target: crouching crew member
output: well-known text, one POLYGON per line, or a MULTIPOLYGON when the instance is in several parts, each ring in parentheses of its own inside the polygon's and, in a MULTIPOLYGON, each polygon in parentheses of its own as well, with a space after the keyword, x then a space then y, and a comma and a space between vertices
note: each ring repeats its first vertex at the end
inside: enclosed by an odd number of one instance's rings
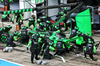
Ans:
POLYGON ((22 44, 26 42, 26 45, 28 43, 29 39, 29 32, 27 31, 27 27, 23 26, 21 32, 17 35, 20 37, 21 37, 20 43, 22 43, 22 44))
POLYGON ((86 53, 87 54, 90 56, 91 60, 97 61, 97 59, 93 57, 93 49, 95 54, 96 51, 95 46, 92 41, 89 41, 89 44, 87 44, 85 49, 84 50, 85 59, 87 59, 86 53))
POLYGON ((13 47, 15 47, 17 45, 13 42, 14 40, 17 41, 17 36, 18 32, 15 31, 12 35, 8 38, 6 46, 10 47, 8 46, 13 47))

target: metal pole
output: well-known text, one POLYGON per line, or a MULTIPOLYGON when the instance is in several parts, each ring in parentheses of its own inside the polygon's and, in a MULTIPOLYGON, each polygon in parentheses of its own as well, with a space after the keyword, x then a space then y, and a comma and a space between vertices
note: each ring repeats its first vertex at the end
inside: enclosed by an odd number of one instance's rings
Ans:
MULTIPOLYGON (((79 8, 84 4, 82 3, 81 3, 77 6, 64 16, 65 17, 69 16, 69 15, 79 8)), ((62 16, 61 20, 63 18, 62 16)))
POLYGON ((90 6, 86 6, 92 8, 92 23, 94 23, 94 7, 90 6))
POLYGON ((39 7, 34 8, 24 9, 16 10, 4 11, 0 11, 0 13, 5 14, 11 14, 11 11, 13 11, 13 13, 12 14, 16 12, 16 13, 19 12, 23 12, 23 11, 24 10, 24 12, 34 11, 36 10, 47 9, 60 8, 60 7, 73 6, 79 4, 76 2, 77 3, 72 3, 60 5, 55 5, 51 6, 39 7), (31 9, 32 9, 32 10, 31 11, 31 9))
POLYGON ((81 3, 73 9, 68 13, 66 14, 55 23, 53 24, 53 28, 54 27, 58 24, 64 20, 65 20, 66 16, 67 17, 79 8, 84 4, 82 3, 81 3))
POLYGON ((66 4, 60 5, 56 5, 44 7, 37 7, 37 9, 50 9, 63 7, 70 6, 74 6, 78 4, 77 2, 75 3, 66 4))
MULTIPOLYGON (((46 6, 47 8, 48 4, 48 0, 44 0, 44 6, 46 6)), ((48 16, 48 9, 45 9, 45 16, 48 16)))

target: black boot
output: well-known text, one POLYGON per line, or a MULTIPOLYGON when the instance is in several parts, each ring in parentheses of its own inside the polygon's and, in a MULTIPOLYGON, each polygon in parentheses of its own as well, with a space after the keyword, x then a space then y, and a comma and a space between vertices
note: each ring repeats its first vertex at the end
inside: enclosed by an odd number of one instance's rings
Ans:
POLYGON ((44 59, 52 59, 53 57, 50 53, 48 54, 44 54, 43 60, 44 59))

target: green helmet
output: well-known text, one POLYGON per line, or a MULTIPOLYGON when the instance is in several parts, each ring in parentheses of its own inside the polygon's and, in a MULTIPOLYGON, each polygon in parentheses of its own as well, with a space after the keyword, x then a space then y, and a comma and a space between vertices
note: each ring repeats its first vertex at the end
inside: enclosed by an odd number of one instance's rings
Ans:
POLYGON ((43 16, 42 18, 47 18, 47 16, 43 16))
POLYGON ((46 22, 49 23, 51 22, 47 20, 46 22))
POLYGON ((59 27, 57 26, 54 27, 57 29, 59 29, 59 27))
POLYGON ((20 29, 26 29, 28 28, 24 26, 20 29))
POLYGON ((3 18, 6 18, 8 16, 6 15, 2 15, 3 18))
POLYGON ((2 31, 2 28, 0 28, 0 31, 2 31))
POLYGON ((30 18, 29 21, 34 21, 34 19, 30 18))
POLYGON ((88 41, 90 43, 94 43, 92 41, 88 41))
POLYGON ((14 35, 15 36, 19 33, 16 31, 13 33, 14 35))
POLYGON ((45 25, 43 24, 45 23, 40 23, 41 26, 45 25))
POLYGON ((66 14, 67 12, 67 8, 64 8, 63 12, 66 14))
POLYGON ((67 8, 64 8, 65 11, 67 11, 67 8))
POLYGON ((76 26, 73 28, 78 31, 80 29, 76 26))
POLYGON ((4 0, 1 0, 1 2, 4 2, 4 0))
POLYGON ((89 36, 89 33, 86 33, 87 36, 89 36))
POLYGON ((91 41, 90 37, 88 40, 88 43, 93 43, 93 41, 91 41))
POLYGON ((41 22, 41 19, 36 20, 39 22, 41 22))
POLYGON ((58 13, 62 15, 65 13, 63 12, 58 13))
POLYGON ((13 0, 9 0, 9 2, 13 2, 13 0))
POLYGON ((39 35, 38 33, 34 34, 32 36, 33 39, 37 39, 39 35))
POLYGON ((12 26, 10 25, 8 25, 8 28, 12 28, 12 26))

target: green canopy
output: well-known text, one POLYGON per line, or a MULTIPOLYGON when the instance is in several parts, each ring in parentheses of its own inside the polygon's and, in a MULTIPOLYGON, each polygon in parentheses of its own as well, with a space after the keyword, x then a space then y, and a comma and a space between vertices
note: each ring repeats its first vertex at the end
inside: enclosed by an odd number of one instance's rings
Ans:
POLYGON ((90 10, 88 9, 80 13, 76 16, 76 24, 79 29, 79 32, 80 30, 83 34, 87 34, 88 32, 89 36, 93 35, 91 33, 91 21, 90 10))

